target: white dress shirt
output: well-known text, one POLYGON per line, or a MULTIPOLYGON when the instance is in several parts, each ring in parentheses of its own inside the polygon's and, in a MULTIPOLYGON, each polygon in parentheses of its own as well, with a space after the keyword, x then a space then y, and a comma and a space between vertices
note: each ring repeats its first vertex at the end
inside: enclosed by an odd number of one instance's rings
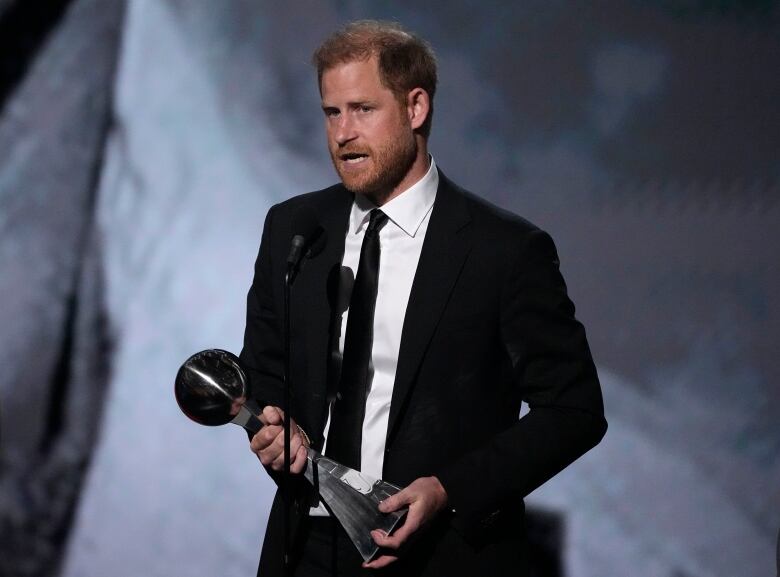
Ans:
MULTIPOLYGON (((388 420, 406 309, 438 187, 439 175, 432 157, 429 170, 419 181, 380 208, 389 218, 379 232, 380 246, 380 259, 377 295, 374 318, 371 363, 373 370, 369 370, 369 386, 362 432, 361 461, 361 472, 375 479, 381 479, 382 473, 388 420)), ((363 238, 368 224, 370 211, 377 207, 364 196, 357 194, 350 213, 342 266, 351 269, 353 279, 357 272, 363 238)), ((338 350, 343 353, 349 310, 343 314, 338 350)), ((314 515, 328 514, 321 503, 310 511, 314 515)), ((330 415, 325 428, 325 449, 330 422, 330 415)), ((349 295, 343 294, 339 298, 348 303, 349 295)), ((350 291, 351 287, 341 286, 341 291, 350 291)))

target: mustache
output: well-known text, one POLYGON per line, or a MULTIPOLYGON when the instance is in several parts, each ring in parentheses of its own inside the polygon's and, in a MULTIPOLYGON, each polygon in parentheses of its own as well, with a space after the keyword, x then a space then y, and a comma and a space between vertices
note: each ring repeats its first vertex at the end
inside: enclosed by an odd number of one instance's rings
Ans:
POLYGON ((372 151, 370 148, 354 146, 345 146, 343 147, 338 147, 337 149, 333 150, 333 154, 341 157, 347 155, 370 155, 372 151))

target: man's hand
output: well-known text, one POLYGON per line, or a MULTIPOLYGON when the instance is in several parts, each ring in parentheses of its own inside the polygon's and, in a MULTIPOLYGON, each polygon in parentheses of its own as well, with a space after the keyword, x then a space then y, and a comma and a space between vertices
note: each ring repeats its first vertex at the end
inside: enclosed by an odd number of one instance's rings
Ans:
MULTIPOLYGON (((402 526, 390 536, 378 529, 371 532, 372 537, 379 546, 386 549, 397 550, 416 532, 435 517, 446 505, 448 499, 447 494, 437 477, 424 477, 417 479, 404 489, 380 503, 379 510, 384 513, 394 512, 407 506, 409 509, 402 526)), ((384 567, 398 559, 397 555, 382 555, 371 561, 362 565, 366 568, 377 569, 384 567)))
MULTIPOLYGON (((283 425, 284 413, 280 408, 272 406, 266 406, 259 417, 264 426, 253 437, 250 443, 250 448, 258 457, 263 465, 269 467, 275 471, 281 472, 284 468, 284 432, 283 425)), ((301 434, 300 430, 293 420, 291 420, 290 465, 290 473, 299 474, 304 470, 307 460, 307 453, 306 448, 308 444, 301 434)))

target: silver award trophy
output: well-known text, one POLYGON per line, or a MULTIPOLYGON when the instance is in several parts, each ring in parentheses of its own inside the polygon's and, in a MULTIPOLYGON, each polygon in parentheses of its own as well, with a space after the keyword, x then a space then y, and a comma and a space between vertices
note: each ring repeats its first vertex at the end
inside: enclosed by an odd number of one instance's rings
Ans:
MULTIPOLYGON (((254 434, 263 426, 258 417, 262 409, 251 399, 247 398, 247 378, 236 356, 224 350, 208 349, 195 354, 185 361, 177 373, 175 384, 175 396, 181 410, 192 420, 202 425, 215 426, 233 422, 254 434)), ((305 478, 317 488, 321 499, 329 510, 342 525, 366 562, 376 555, 378 548, 369 532, 377 528, 390 534, 405 515, 406 510, 385 514, 377 509, 379 502, 398 492, 400 488, 381 480, 376 480, 360 472, 340 464, 307 447, 307 465, 304 472, 305 478)))

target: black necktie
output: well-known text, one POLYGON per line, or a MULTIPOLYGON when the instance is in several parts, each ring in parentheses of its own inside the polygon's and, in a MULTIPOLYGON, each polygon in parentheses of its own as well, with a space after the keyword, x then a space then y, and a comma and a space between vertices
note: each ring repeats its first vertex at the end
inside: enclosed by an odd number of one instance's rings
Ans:
POLYGON ((377 292, 380 255, 379 231, 388 218, 380 209, 373 209, 370 214, 370 220, 363 239, 359 263, 351 296, 345 338, 341 376, 336 397, 331 408, 331 421, 328 435, 326 455, 344 465, 359 470, 361 463, 362 428, 368 391, 369 371, 373 339, 374 314, 377 292))

